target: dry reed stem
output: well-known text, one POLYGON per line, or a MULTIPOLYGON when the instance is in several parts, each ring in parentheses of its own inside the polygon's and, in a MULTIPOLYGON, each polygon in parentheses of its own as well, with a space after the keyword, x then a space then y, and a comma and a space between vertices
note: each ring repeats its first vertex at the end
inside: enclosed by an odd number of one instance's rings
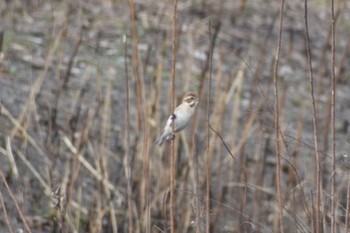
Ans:
MULTIPOLYGON (((268 43, 273 35, 273 33, 274 27, 278 18, 279 13, 276 13, 273 17, 273 19, 270 24, 268 28, 268 31, 260 47, 260 54, 258 60, 257 66, 255 70, 255 72, 253 72, 245 61, 244 59, 241 59, 244 64, 248 67, 248 69, 252 74, 254 78, 254 84, 257 85, 258 89, 260 93, 266 100, 270 96, 268 95, 263 93, 263 91, 260 86, 260 80, 262 80, 262 76, 264 68, 266 67, 266 64, 269 60, 265 58, 270 55, 267 54, 268 50, 268 43)), ((252 98, 254 98, 256 94, 256 88, 252 88, 252 98)), ((268 85, 268 90, 270 87, 270 85, 268 85)))
MULTIPOLYGON (((107 141, 108 133, 110 127, 111 105, 111 84, 109 80, 106 87, 106 91, 102 113, 101 132, 100 147, 99 156, 99 160, 101 164, 101 173, 103 174, 104 178, 108 183, 109 181, 109 173, 107 164, 108 165, 109 164, 108 157, 105 152, 108 147, 107 141)), ((118 231, 117 221, 113 201, 111 201, 111 193, 109 188, 104 184, 103 186, 104 188, 104 192, 106 196, 107 200, 109 200, 109 206, 110 218, 112 226, 113 232, 117 233, 118 231)))
POLYGON ((0 69, 1 73, 3 70, 3 66, 4 56, 5 58, 4 53, 4 30, 2 29, 0 29, 0 69))
POLYGON ((3 173, 1 169, 0 171, 0 175, 2 179, 7 191, 11 198, 18 212, 20 218, 23 224, 26 231, 30 233, 31 233, 31 231, 27 223, 20 207, 10 187, 9 186, 3 173))
POLYGON ((143 191, 145 207, 144 223, 146 227, 146 232, 149 233, 151 232, 152 221, 151 220, 150 196, 150 172, 149 174, 150 166, 150 155, 149 151, 150 145, 149 135, 150 135, 148 126, 146 123, 146 116, 145 112, 143 112, 144 114, 142 119, 144 123, 145 126, 143 134, 143 153, 144 157, 143 166, 144 171, 143 182, 143 191))
MULTIPOLYGON (((159 107, 161 104, 160 98, 162 95, 162 89, 164 88, 161 88, 162 82, 162 78, 164 70, 164 62, 166 55, 165 50, 166 52, 166 34, 164 33, 161 40, 160 45, 160 49, 157 50, 156 59, 156 65, 152 81, 153 86, 151 90, 153 90, 152 96, 152 100, 150 106, 150 117, 149 121, 151 126, 154 126, 156 135, 161 135, 162 125, 158 124, 157 123, 157 122, 161 122, 160 117, 160 113, 161 111, 159 107)), ((162 154, 162 150, 158 150, 160 155, 162 154)))
POLYGON ((336 165, 336 149, 335 126, 335 117, 336 119, 335 111, 336 89, 335 65, 335 25, 334 4, 334 0, 331 0, 331 11, 332 33, 332 54, 331 58, 332 62, 331 69, 331 117, 332 147, 332 167, 331 188, 331 231, 332 233, 336 233, 337 232, 336 221, 336 211, 337 207, 336 202, 336 171, 335 173, 336 165))
POLYGON ((13 231, 10 223, 9 220, 7 213, 6 207, 4 201, 3 196, 1 191, 0 193, 0 202, 3 210, 5 222, 8 229, 10 233, 14 233, 14 231, 13 231))
MULTIPOLYGON (((229 87, 228 92, 226 96, 225 105, 229 105, 232 95, 233 95, 232 109, 233 108, 230 120, 230 128, 229 132, 233 132, 231 139, 230 151, 237 149, 237 139, 238 133, 239 117, 241 114, 240 108, 241 104, 242 89, 244 82, 244 77, 246 66, 244 62, 242 61, 239 69, 231 84, 229 87)), ((234 167, 235 159, 229 159, 229 161, 225 161, 228 159, 224 159, 224 163, 227 163, 229 167, 228 173, 226 181, 227 182, 234 180, 234 167)), ((227 196, 233 196, 233 190, 229 188, 227 196)))
POLYGON ((338 82, 345 81, 346 75, 344 75, 344 74, 346 70, 346 62, 349 56, 350 48, 350 39, 348 39, 346 46, 346 47, 342 56, 341 57, 338 67, 337 72, 338 70, 336 77, 336 81, 338 82))
MULTIPOLYGON (((239 209, 241 213, 242 213, 238 219, 239 219, 240 223, 244 223, 240 225, 240 227, 241 231, 245 231, 245 229, 250 232, 250 224, 245 224, 249 222, 246 216, 247 216, 247 202, 248 198, 247 195, 248 189, 246 185, 245 187, 238 194, 240 202, 239 203, 239 209)), ((239 157, 239 161, 240 171, 238 174, 238 178, 240 182, 244 184, 247 185, 248 181, 247 162, 247 158, 244 156, 245 154, 246 147, 248 140, 242 140, 241 146, 238 148, 240 148, 238 152, 240 156, 239 157)), ((243 135, 247 134, 248 131, 254 126, 255 120, 257 117, 257 110, 253 111, 251 111, 248 120, 244 123, 243 130, 243 135)))
POLYGON ((83 194, 82 188, 80 185, 78 188, 77 201, 77 203, 78 207, 76 212, 75 215, 76 216, 75 219, 75 227, 77 232, 80 232, 80 222, 82 221, 81 216, 81 212, 80 210, 82 206, 82 192, 83 194))
MULTIPOLYGON (((66 135, 62 135, 62 139, 65 144, 70 150, 73 154, 77 153, 78 153, 78 159, 79 159, 80 162, 94 177, 109 189, 114 192, 117 197, 122 199, 123 200, 124 199, 122 194, 121 193, 114 185, 104 178, 104 175, 99 172, 85 159, 81 153, 79 153, 77 152, 79 151, 75 148, 70 140, 66 135)), ((88 144, 89 148, 93 148, 90 142, 88 144)), ((91 149, 92 151, 94 150, 92 149, 91 149)))
MULTIPOLYGON (((146 229, 146 233, 150 233, 152 224, 151 218, 150 197, 150 172, 149 174, 150 166, 150 147, 152 144, 149 136, 150 134, 150 128, 148 123, 147 123, 149 112, 148 102, 146 101, 144 76, 146 67, 149 60, 150 52, 150 46, 148 49, 148 54, 144 60, 144 64, 141 64, 142 71, 140 74, 139 83, 139 87, 138 91, 141 93, 136 93, 137 96, 140 96, 140 106, 137 107, 141 109, 142 116, 141 114, 141 122, 143 127, 142 136, 142 144, 140 144, 141 150, 142 153, 139 154, 143 156, 143 172, 142 189, 143 205, 145 210, 144 221, 146 229)), ((141 62, 137 63, 140 64, 141 62)))
POLYGON ((125 112, 125 127, 126 125, 125 134, 125 151, 123 163, 124 166, 125 176, 127 184, 127 202, 128 210, 127 208, 128 222, 128 231, 129 233, 133 233, 134 231, 133 223, 132 206, 131 197, 132 193, 131 188, 131 177, 130 154, 130 108, 129 83, 128 60, 127 61, 128 54, 128 49, 127 38, 125 34, 123 38, 124 48, 124 57, 125 85, 125 107, 126 105, 125 112))
MULTIPOLYGON (((321 57, 320 62, 318 73, 318 77, 324 77, 326 72, 325 68, 327 67, 327 52, 329 51, 329 47, 331 43, 332 37, 332 24, 330 24, 327 34, 326 40, 324 42, 322 49, 322 53, 321 57)), ((316 92, 316 103, 319 103, 320 100, 319 99, 321 96, 323 92, 324 80, 325 79, 321 78, 318 80, 316 92)), ((339 9, 336 13, 334 20, 337 21, 341 12, 339 9)))
MULTIPOLYGON (((146 209, 146 214, 142 217, 146 232, 149 233, 151 230, 151 216, 149 204, 149 182, 150 184, 149 169, 150 164, 149 157, 149 150, 150 146, 149 137, 149 127, 147 123, 147 115, 146 106, 144 102, 145 98, 144 71, 143 69, 140 75, 140 63, 138 51, 138 34, 136 24, 136 8, 134 0, 130 0, 129 3, 131 23, 132 45, 132 61, 134 84, 135 82, 134 88, 136 96, 137 119, 136 136, 142 129, 142 143, 137 143, 137 160, 142 162, 143 170, 141 187, 140 188, 140 197, 141 209, 146 209)), ((137 141, 139 140, 138 136, 137 141)), ((147 58, 145 61, 147 62, 147 58)), ((141 66, 142 69, 142 63, 141 66)))
POLYGON ((301 107, 297 124, 296 140, 293 141, 295 142, 294 144, 293 153, 292 151, 294 158, 295 156, 295 164, 299 163, 298 162, 299 154, 300 154, 302 138, 305 124, 305 110, 306 106, 305 102, 302 102, 302 106, 301 107))
POLYGON ((214 45, 212 42, 211 26, 211 22, 209 20, 208 29, 209 43, 211 47, 209 49, 209 76, 207 94, 207 106, 206 119, 207 123, 206 142, 206 233, 209 233, 211 229, 211 224, 210 211, 211 207, 210 202, 211 196, 210 198, 211 192, 210 188, 211 186, 211 169, 212 157, 212 153, 210 153, 210 115, 211 107, 210 103, 211 99, 212 74, 212 59, 214 47, 214 45))
POLYGON ((18 181, 19 175, 18 170, 15 159, 14 158, 12 151, 11 140, 9 136, 7 136, 6 139, 6 147, 7 153, 11 167, 11 176, 17 181, 18 181))
POLYGON ((307 1, 305 0, 304 3, 305 3, 304 8, 305 30, 306 46, 308 61, 309 76, 310 88, 310 94, 312 102, 313 130, 314 143, 316 162, 316 228, 316 233, 322 233, 322 223, 321 204, 321 191, 322 193, 321 184, 321 180, 322 174, 321 167, 321 163, 318 151, 318 136, 317 113, 315 100, 314 93, 314 84, 312 64, 311 57, 311 52, 309 43, 310 39, 309 40, 308 25, 308 16, 307 1))
MULTIPOLYGON (((177 9, 177 0, 173 0, 173 6, 172 29, 172 57, 171 80, 171 93, 172 105, 171 103, 172 113, 175 109, 175 86, 176 64, 176 53, 177 49, 176 38, 176 31, 177 9)), ((175 198, 174 194, 175 184, 175 173, 176 169, 175 150, 175 142, 173 139, 171 142, 171 158, 170 167, 171 165, 170 172, 170 232, 173 233, 175 232, 175 198)), ((172 134, 174 134, 175 124, 173 120, 172 129, 172 134)))
MULTIPOLYGON (((133 0, 129 0, 129 6, 131 22, 132 46, 132 64, 133 70, 134 86, 134 90, 136 94, 137 123, 136 128, 136 133, 137 135, 142 128, 143 128, 142 121, 142 115, 141 102, 142 104, 141 95, 140 88, 141 88, 140 84, 139 75, 139 62, 138 47, 137 49, 138 43, 138 34, 136 26, 136 10, 135 1, 133 0)), ((137 159, 141 159, 139 160, 142 161, 141 157, 137 159)))
POLYGON ((25 140, 27 140, 45 161, 46 164, 49 164, 49 161, 46 155, 46 154, 36 141, 28 134, 26 130, 21 124, 8 110, 0 101, 0 114, 3 115, 9 119, 14 126, 15 129, 20 131, 23 136, 25 140))
MULTIPOLYGON (((215 113, 213 119, 213 124, 217 131, 221 132, 224 127, 224 122, 223 118, 225 114, 225 108, 226 104, 225 103, 228 90, 225 90, 225 92, 222 92, 223 87, 222 83, 223 72, 222 59, 219 59, 217 66, 218 68, 215 80, 217 84, 214 96, 220 96, 217 98, 212 98, 214 107, 213 112, 215 113)), ((219 144, 217 134, 210 138, 210 145, 216 145, 210 147, 209 157, 210 159, 210 169, 214 165, 216 165, 211 163, 214 156, 214 152, 215 152, 218 163, 215 170, 217 170, 217 188, 218 186, 217 193, 213 192, 213 195, 218 196, 217 201, 221 204, 223 197, 223 191, 222 184, 224 179, 223 174, 223 161, 222 150, 223 148, 220 142, 219 144)), ((214 215, 217 220, 219 220, 222 209, 222 205, 218 205, 210 212, 214 215)), ((212 221, 211 231, 215 232, 220 230, 216 228, 218 228, 221 224, 217 221, 212 221)))
POLYGON ((50 197, 51 195, 51 189, 50 187, 45 181, 39 173, 34 167, 26 158, 26 157, 21 151, 17 150, 16 152, 19 157, 22 161, 28 168, 30 171, 39 182, 44 189, 44 193, 48 196, 50 197))
MULTIPOLYGON (((200 232, 199 224, 198 224, 200 219, 199 204, 199 199, 198 194, 199 196, 198 179, 198 173, 196 163, 194 158, 194 154, 190 152, 188 140, 187 141, 185 135, 182 131, 181 134, 181 140, 182 138, 185 154, 189 157, 188 161, 190 172, 190 179, 192 186, 192 199, 194 203, 193 202, 192 212, 194 212, 196 217, 195 216, 195 221, 192 221, 195 225, 195 232, 198 233, 200 232)), ((185 221, 184 224, 183 231, 187 233, 191 221, 187 221, 185 221)), ((187 212, 188 216, 188 220, 191 216, 191 215, 190 211, 187 212)))
MULTIPOLYGON (((324 116, 320 118, 323 119, 323 127, 320 127, 320 131, 324 129, 323 136, 323 151, 328 152, 329 146, 329 131, 332 130, 332 97, 333 99, 332 92, 332 85, 331 90, 327 93, 329 93, 327 101, 326 109, 324 112, 324 116)), ((325 67, 327 67, 327 62, 326 56, 329 49, 330 43, 332 50, 333 42, 333 30, 341 13, 340 7, 337 11, 334 16, 334 8, 332 13, 332 21, 329 27, 327 39, 323 47, 322 59, 320 67, 319 77, 324 77, 327 71, 325 67)), ((323 78, 320 78, 319 85, 318 95, 316 97, 316 103, 320 102, 319 99, 321 97, 323 85, 323 78)), ((320 181, 328 179, 327 177, 320 177, 324 179, 320 181)), ((334 72, 331 66, 331 75, 333 75, 332 72, 334 72)), ((321 171, 325 168, 321 167, 321 171)), ((330 62, 333 62, 332 57, 330 62)), ((337 80, 337 77, 334 78, 337 80)), ((332 77, 331 80, 332 83, 332 77)), ((332 220, 331 223, 332 226, 332 220)))
MULTIPOLYGON (((194 148, 193 146, 191 151, 189 144, 184 135, 184 133, 181 133, 183 143, 185 152, 185 154, 189 155, 189 164, 191 172, 190 177, 192 183, 193 191, 193 201, 194 203, 192 208, 194 213, 195 213, 195 221, 191 221, 195 224, 195 231, 196 233, 200 233, 201 232, 200 225, 201 212, 198 210, 200 210, 199 191, 199 182, 198 165, 198 161, 197 156, 194 152, 194 148)), ((185 224, 184 230, 186 233, 190 222, 186 223, 185 224)), ((190 137, 194 140, 194 134, 190 137)))
MULTIPOLYGON (((26 103, 20 115, 16 120, 21 125, 27 115, 32 109, 35 103, 35 96, 38 94, 43 82, 50 67, 53 61, 54 55, 59 45, 65 30, 66 30, 66 23, 65 21, 61 27, 60 27, 58 32, 57 35, 53 35, 54 41, 48 52, 48 54, 45 60, 45 64, 43 70, 39 75, 31 89, 30 94, 26 103)), ((14 126, 16 127, 12 130, 10 135, 11 139, 13 138, 18 130, 18 126, 16 125, 14 126)))
MULTIPOLYGON (((144 157, 143 164, 144 175, 143 178, 144 178, 143 183, 144 184, 143 188, 145 203, 145 216, 146 232, 149 233, 151 232, 152 223, 151 218, 150 197, 150 191, 151 193, 150 186, 151 181, 150 172, 150 148, 153 144, 150 139, 150 128, 148 123, 147 125, 148 111, 146 109, 145 102, 141 102, 143 103, 142 108, 142 120, 144 127, 143 134, 143 138, 142 153, 144 157)), ((142 79, 141 84, 142 95, 142 99, 145 100, 145 99, 144 92, 145 94, 144 85, 144 79, 142 79)))
MULTIPOLYGON (((323 137, 322 148, 319 148, 327 153, 328 153, 329 147, 329 132, 331 129, 331 118, 332 112, 331 114, 332 106, 332 98, 331 93, 330 91, 328 96, 326 104, 323 118, 323 126, 318 128, 323 129, 323 137)), ((321 177, 321 178, 322 183, 325 179, 329 179, 326 177, 321 177)), ((322 170, 325 169, 325 165, 324 164, 321 168, 322 170)), ((321 133, 318 134, 321 136, 321 133)))
MULTIPOLYGON (((68 218, 66 214, 67 212, 69 215, 70 209, 70 203, 75 183, 78 177, 79 173, 80 164, 78 160, 78 153, 74 153, 76 154, 71 154, 71 155, 67 162, 67 172, 65 175, 64 184, 65 184, 64 188, 65 192, 65 199, 67 208, 64 208, 64 211, 61 213, 63 218, 62 219, 61 224, 65 226, 65 218, 68 218)), ((77 117, 76 122, 80 121, 78 120, 80 109, 82 98, 85 92, 85 88, 83 87, 78 92, 76 97, 73 101, 72 115, 69 118, 69 122, 72 122, 74 113, 75 108, 78 112, 75 117, 77 117)), ((76 146, 80 151, 82 140, 84 140, 84 135, 82 134, 83 135, 76 139, 76 146)), ((73 135, 76 131, 77 127, 77 123, 75 124, 70 124, 72 129, 73 135)), ((87 126, 85 130, 90 130, 87 126)), ((64 228, 64 226, 61 227, 64 228)), ((85 76, 84 79, 86 78, 85 76)))
MULTIPOLYGON (((82 86, 75 94, 73 99, 72 97, 72 101, 70 109, 68 112, 70 113, 67 117, 67 128, 69 127, 70 128, 72 133, 70 134, 74 135, 77 131, 82 110, 83 100, 84 97, 88 90, 88 82, 90 78, 91 71, 89 70, 88 70, 82 74, 81 78, 82 84, 82 86)), ((72 138, 74 139, 75 145, 78 148, 82 148, 83 143, 86 143, 86 138, 83 136, 76 138, 72 138)), ((56 104, 55 108, 58 109, 57 105, 59 100, 60 93, 62 93, 58 89, 57 94, 56 104)), ((91 129, 90 125, 85 126, 82 131, 86 131, 87 134, 91 129)), ((51 127, 55 126, 56 122, 56 119, 57 113, 53 118, 51 127)), ((87 121, 88 125, 91 122, 87 121)), ((89 117, 88 120, 90 120, 89 117)))
POLYGON ((69 59, 65 74, 64 75, 62 78, 63 78, 62 87, 63 89, 67 88, 67 86, 71 76, 71 72, 73 67, 74 62, 81 44, 83 36, 84 29, 83 27, 85 26, 81 26, 78 39, 73 48, 72 54, 71 55, 69 59))
MULTIPOLYGON (((212 38, 211 43, 208 47, 206 59, 204 66, 201 71, 199 78, 200 81, 198 89, 198 96, 200 100, 204 99, 205 89, 204 87, 206 80, 205 76, 209 70, 210 59, 209 52, 211 48, 214 48, 221 26, 221 22, 220 21, 217 21, 213 22, 213 29, 214 29, 212 38)), ((195 132, 193 132, 197 129, 198 121, 198 117, 199 111, 197 107, 193 117, 193 122, 191 130, 192 139, 193 137, 195 132)), ((191 149, 194 145, 194 140, 191 140, 190 145, 191 149)))
MULTIPOLYGON (((69 199, 67 203, 67 196, 69 195, 68 190, 70 174, 71 174, 71 169, 69 165, 70 160, 67 160, 65 164, 65 168, 63 176, 63 178, 59 177, 56 182, 56 180, 52 179, 51 182, 51 203, 54 203, 50 206, 54 207, 54 217, 53 221, 55 225, 55 230, 57 230, 63 233, 68 233, 68 226, 66 219, 67 220, 71 218, 67 216, 70 214, 70 210, 69 205, 67 209, 67 205, 66 203, 70 204, 69 199)), ((73 231, 73 229, 69 229, 71 231, 73 231)), ((69 196, 68 199, 70 198, 69 196)))
POLYGON ((275 102, 274 106, 275 110, 274 115, 275 130, 276 144, 275 151, 276 149, 276 159, 277 163, 276 170, 276 179, 277 201, 278 205, 277 216, 276 222, 274 228, 274 232, 278 232, 284 233, 283 220, 282 195, 281 192, 281 162, 280 139, 280 135, 279 130, 280 132, 279 119, 279 106, 278 83, 278 79, 279 81, 278 75, 279 57, 280 53, 282 36, 283 22, 284 4, 284 0, 281 0, 280 11, 280 17, 279 28, 278 41, 275 58, 274 69, 274 90, 275 102))
MULTIPOLYGON (((331 25, 328 30, 326 39, 324 42, 322 49, 322 54, 320 58, 320 63, 318 71, 318 76, 320 77, 324 77, 326 64, 327 52, 329 48, 329 44, 331 39, 331 25)), ((319 99, 323 92, 324 92, 323 88, 324 84, 324 82, 322 78, 320 78, 318 81, 316 89, 316 100, 315 98, 316 103, 319 103, 319 99)))
POLYGON ((350 210, 350 171, 347 171, 348 174, 347 175, 348 180, 347 181, 347 190, 346 201, 347 199, 346 203, 345 220, 345 232, 349 232, 348 229, 349 231, 349 226, 350 214, 349 216, 350 210))
POLYGON ((102 187, 98 184, 97 192, 95 193, 94 202, 93 206, 90 209, 89 223, 92 227, 91 228, 93 233, 97 233, 102 229, 104 216, 106 216, 108 212, 108 208, 109 208, 107 203, 105 203, 105 199, 103 197, 103 185, 102 187))
POLYGON ((93 216, 93 218, 92 220, 90 216, 89 223, 89 228, 91 233, 97 233, 101 232, 103 220, 103 218, 106 214, 108 211, 108 207, 105 205, 102 206, 100 200, 101 202, 100 198, 98 198, 96 199, 97 203, 97 206, 95 212, 97 216, 93 216))
MULTIPOLYGON (((264 145, 266 139, 264 136, 264 134, 260 134, 259 138, 257 139, 259 140, 255 149, 254 155, 254 159, 256 162, 256 169, 254 173, 253 171, 252 177, 255 177, 255 185, 258 186, 262 187, 264 182, 264 176, 266 169, 266 160, 267 154, 264 150, 266 145, 264 145)), ((252 201, 252 214, 253 218, 257 221, 261 221, 260 206, 262 198, 261 192, 256 192, 253 194, 252 201)), ((255 230, 260 231, 259 227, 255 230)), ((259 128, 260 128, 264 127, 260 125, 259 128)))
MULTIPOLYGON (((304 188, 301 184, 301 181, 296 168, 297 168, 299 159, 300 148, 301 148, 302 135, 304 128, 304 123, 305 123, 304 119, 304 115, 306 106, 305 102, 303 102, 301 107, 301 111, 297 126, 297 134, 293 150, 291 156, 293 157, 293 161, 291 162, 287 161, 290 163, 290 166, 294 172, 294 174, 296 178, 302 194, 302 198, 305 211, 309 221, 311 218, 311 212, 308 205, 306 201, 307 199, 304 188)), ((285 138, 282 139, 285 141, 285 138)))

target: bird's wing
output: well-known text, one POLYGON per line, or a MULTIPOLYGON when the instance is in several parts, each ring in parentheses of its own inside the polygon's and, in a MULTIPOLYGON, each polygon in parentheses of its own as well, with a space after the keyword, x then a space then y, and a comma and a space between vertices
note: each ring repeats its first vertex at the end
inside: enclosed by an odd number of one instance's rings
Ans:
POLYGON ((169 117, 167 121, 166 127, 172 127, 173 123, 174 119, 175 121, 176 115, 175 113, 172 113, 169 117))

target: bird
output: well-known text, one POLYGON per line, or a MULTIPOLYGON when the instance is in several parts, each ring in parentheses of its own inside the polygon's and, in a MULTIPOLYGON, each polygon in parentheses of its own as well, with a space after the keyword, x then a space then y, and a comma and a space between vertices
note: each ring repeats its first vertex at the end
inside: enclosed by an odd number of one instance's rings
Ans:
POLYGON ((164 128, 163 134, 155 141, 155 145, 162 146, 164 142, 168 140, 171 140, 175 137, 172 133, 172 125, 173 121, 175 124, 174 128, 174 132, 178 132, 182 130, 187 126, 191 119, 195 111, 195 108, 199 102, 198 98, 196 94, 192 92, 187 92, 189 93, 186 93, 181 104, 175 108, 174 112, 170 115, 164 128))

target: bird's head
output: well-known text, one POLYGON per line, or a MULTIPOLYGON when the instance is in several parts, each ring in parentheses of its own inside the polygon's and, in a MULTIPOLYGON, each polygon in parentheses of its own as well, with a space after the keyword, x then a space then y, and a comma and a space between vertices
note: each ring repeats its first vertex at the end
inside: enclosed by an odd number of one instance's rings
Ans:
POLYGON ((198 103, 199 101, 197 95, 191 92, 190 92, 186 94, 183 99, 183 103, 184 103, 190 106, 191 107, 195 107, 198 103))

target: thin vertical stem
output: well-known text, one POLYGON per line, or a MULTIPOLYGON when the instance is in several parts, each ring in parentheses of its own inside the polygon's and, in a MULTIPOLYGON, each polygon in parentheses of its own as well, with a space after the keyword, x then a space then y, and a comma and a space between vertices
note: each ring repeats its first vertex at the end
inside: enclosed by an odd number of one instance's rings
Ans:
POLYGON ((134 87, 136 95, 137 113, 137 125, 136 129, 137 131, 137 135, 139 129, 143 129, 142 121, 141 98, 140 92, 140 88, 139 71, 139 59, 137 45, 138 47, 138 35, 136 25, 136 9, 134 0, 129 0, 130 10, 131 25, 132 45, 132 64, 133 70, 134 84, 135 82, 134 87))
POLYGON ((131 179, 130 158, 130 114, 129 110, 130 106, 129 99, 129 80, 127 54, 128 53, 127 46, 126 35, 124 35, 123 41, 124 45, 124 49, 125 75, 125 91, 126 89, 125 104, 126 107, 125 112, 125 127, 126 125, 125 134, 125 146, 124 165, 125 173, 127 184, 127 199, 128 211, 127 213, 128 215, 129 233, 133 233, 134 232, 133 228, 132 215, 131 189, 131 179))
POLYGON ((332 54, 331 77, 331 120, 332 142, 332 169, 331 190, 331 202, 332 200, 331 213, 332 216, 331 221, 331 229, 332 233, 336 233, 336 218, 335 214, 336 210, 336 197, 335 199, 336 191, 336 178, 335 165, 336 161, 335 150, 336 146, 335 137, 335 90, 336 92, 335 84, 336 86, 335 79, 335 23, 334 4, 334 0, 332 0, 331 3, 331 9, 332 31, 332 54))
POLYGON ((211 171, 211 156, 209 155, 210 143, 210 110, 211 112, 210 106, 211 92, 212 70, 212 56, 213 48, 211 34, 211 24, 209 20, 209 22, 208 29, 210 45, 209 52, 209 77, 208 88, 207 109, 207 137, 206 154, 207 158, 206 163, 206 212, 206 233, 210 233, 210 202, 210 185, 211 179, 210 175, 211 171))
MULTIPOLYGON (((276 159, 277 163, 276 170, 276 185, 277 193, 278 213, 278 225, 281 233, 283 232, 283 222, 282 218, 283 214, 281 188, 281 160, 280 145, 279 122, 279 107, 278 84, 278 72, 279 58, 281 46, 283 22, 283 20, 284 0, 281 0, 280 13, 280 20, 279 29, 278 44, 275 58, 274 71, 274 88, 275 104, 274 121, 275 125, 276 147, 275 146, 276 154, 276 159)), ((275 231, 277 230, 276 228, 275 231)))
MULTIPOLYGON (((173 26, 172 31, 173 35, 172 42, 172 67, 171 74, 172 104, 172 108, 174 111, 175 107, 175 85, 176 63, 176 28, 177 6, 177 0, 174 0, 173 11, 173 26)), ((174 202, 174 197, 175 175, 175 142, 173 139, 171 142, 171 164, 170 185, 170 227, 171 233, 175 233, 175 226, 174 202)), ((172 128, 172 134, 174 131, 175 125, 175 121, 173 121, 172 128)))
POLYGON ((345 232, 348 232, 349 226, 349 219, 350 215, 349 217, 350 207, 350 172, 348 169, 347 171, 347 178, 348 176, 347 183, 347 196, 346 200, 347 200, 346 206, 345 223, 345 232))
POLYGON ((27 232, 31 233, 31 231, 29 227, 25 217, 22 212, 21 208, 20 208, 18 203, 10 187, 9 186, 3 173, 1 169, 0 171, 0 175, 7 191, 11 198, 18 212, 20 219, 21 219, 25 229, 27 232))
POLYGON ((10 233, 14 233, 14 231, 12 229, 7 213, 6 207, 3 199, 2 192, 0 192, 0 202, 3 210, 4 216, 4 220, 7 226, 10 233))
POLYGON ((322 216, 320 212, 321 194, 321 171, 318 145, 318 141, 317 114, 314 93, 313 72, 311 60, 311 52, 309 42, 308 24, 308 20, 307 13, 308 15, 307 4, 307 0, 304 1, 305 5, 304 13, 305 24, 305 28, 306 46, 308 62, 309 74, 310 89, 310 93, 312 101, 313 121, 313 132, 315 152, 316 162, 316 225, 315 227, 316 233, 320 233, 321 231, 321 224, 322 216))

